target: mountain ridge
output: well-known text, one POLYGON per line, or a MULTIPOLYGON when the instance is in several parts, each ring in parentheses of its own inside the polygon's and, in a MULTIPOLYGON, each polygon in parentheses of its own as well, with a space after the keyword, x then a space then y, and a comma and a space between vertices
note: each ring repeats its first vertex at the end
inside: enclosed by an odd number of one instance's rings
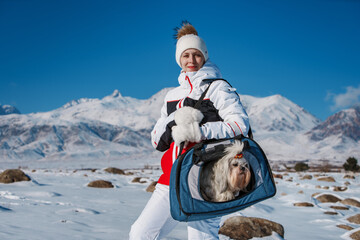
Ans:
MULTIPOLYGON (((58 108, 48 112, 38 113, 4 115, 0 117, 0 161, 32 161, 53 159, 57 161, 81 158, 85 159, 110 158, 115 159, 128 157, 135 154, 147 156, 156 153, 150 143, 150 132, 160 115, 160 111, 165 95, 172 88, 166 88, 158 92, 148 99, 142 100, 124 96, 117 90, 101 99, 93 99, 83 98, 71 101, 58 108)), ((277 161, 297 160, 306 161, 315 161, 326 159, 336 162, 340 162, 350 154, 360 157, 360 147, 358 135, 354 136, 340 132, 336 134, 323 133, 332 120, 322 122, 303 108, 279 94, 262 98, 245 95, 241 95, 241 100, 249 116, 255 139, 262 147, 270 160, 277 161)), ((347 118, 349 114, 338 115, 347 118)), ((347 124, 352 122, 347 120, 347 124)), ((161 156, 159 152, 156 156, 161 156)))

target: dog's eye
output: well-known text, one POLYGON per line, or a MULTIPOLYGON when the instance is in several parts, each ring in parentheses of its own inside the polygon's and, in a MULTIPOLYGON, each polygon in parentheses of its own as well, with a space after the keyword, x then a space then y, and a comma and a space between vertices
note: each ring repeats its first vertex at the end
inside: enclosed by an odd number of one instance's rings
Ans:
POLYGON ((236 162, 232 164, 234 167, 237 167, 239 164, 236 162))

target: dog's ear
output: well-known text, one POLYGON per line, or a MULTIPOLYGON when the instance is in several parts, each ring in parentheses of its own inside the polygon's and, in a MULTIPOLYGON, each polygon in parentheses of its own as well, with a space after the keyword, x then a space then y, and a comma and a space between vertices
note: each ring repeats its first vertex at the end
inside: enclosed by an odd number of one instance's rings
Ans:
POLYGON ((251 180, 251 173, 249 169, 246 173, 245 180, 245 188, 242 190, 246 192, 248 191, 247 188, 251 180))
POLYGON ((216 167, 214 168, 215 174, 214 173, 216 186, 218 188, 218 192, 223 192, 227 190, 229 186, 228 185, 228 180, 230 173, 230 167, 228 159, 225 156, 216 163, 216 167))

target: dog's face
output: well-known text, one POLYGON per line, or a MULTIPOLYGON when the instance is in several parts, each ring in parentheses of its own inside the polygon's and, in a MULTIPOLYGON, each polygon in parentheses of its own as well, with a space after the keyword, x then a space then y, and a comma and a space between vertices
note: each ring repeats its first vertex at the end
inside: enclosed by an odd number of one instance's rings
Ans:
POLYGON ((240 191, 245 190, 249 183, 251 178, 251 174, 247 160, 241 156, 241 157, 237 156, 233 158, 228 160, 229 162, 229 184, 230 188, 234 191, 240 191))
POLYGON ((204 165, 201 179, 200 180, 200 188, 206 200, 221 202, 233 200, 241 191, 247 192, 247 187, 250 183, 251 177, 250 165, 242 153, 243 147, 244 147, 243 143, 236 140, 234 144, 226 148, 226 155, 217 161, 210 162, 204 165))

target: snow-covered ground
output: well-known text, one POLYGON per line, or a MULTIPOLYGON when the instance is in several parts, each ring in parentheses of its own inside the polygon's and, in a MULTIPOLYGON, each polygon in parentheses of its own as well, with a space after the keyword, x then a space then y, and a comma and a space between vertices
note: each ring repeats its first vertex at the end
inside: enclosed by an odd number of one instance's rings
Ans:
MULTIPOLYGON (((146 163, 133 159, 116 164, 109 162, 101 164, 97 163, 79 166, 70 162, 67 167, 56 165, 46 162, 22 169, 25 173, 31 177, 32 181, 9 184, 0 184, 0 239, 127 239, 130 227, 142 210, 152 193, 144 191, 151 182, 157 180, 161 173, 158 165, 158 160, 154 158, 146 163), (111 181, 116 188, 102 189, 87 187, 88 182, 100 179, 111 181), (132 171, 133 175, 121 175, 109 174, 103 170, 107 167, 127 168, 127 173, 132 171), (139 177, 146 183, 132 183, 133 177, 139 177), (94 171, 79 168, 92 168, 95 166, 98 170, 94 171), (134 168, 128 167, 136 162, 138 166, 134 168)), ((277 183, 277 192, 276 196, 239 212, 232 214, 253 217, 259 217, 274 221, 283 225, 285 230, 285 239, 294 240, 312 239, 323 240, 348 239, 349 231, 336 227, 340 224, 345 224, 359 230, 360 225, 348 223, 347 218, 360 213, 360 208, 350 206, 348 210, 336 210, 329 207, 334 205, 343 206, 339 203, 320 203, 311 196, 315 193, 330 193, 342 199, 353 198, 360 202, 360 176, 353 179, 343 179, 344 173, 327 173, 336 179, 335 183, 317 181, 315 177, 311 180, 300 180, 299 174, 291 173, 282 179, 275 179, 277 183), (347 180, 350 184, 345 192, 336 192, 332 191, 332 186, 343 186, 347 180), (314 207, 295 207, 293 204, 298 202, 308 202, 314 204, 314 207), (323 214, 328 211, 337 212, 337 215, 323 214), (329 189, 320 188, 316 186, 329 186, 329 189)), ((185 223, 180 223, 166 239, 186 239, 187 235, 185 223)), ((283 239, 275 234, 265 239, 283 239)), ((7 169, 7 165, 1 165, 0 171, 7 169)), ((221 239, 228 239, 222 235, 221 239)))

